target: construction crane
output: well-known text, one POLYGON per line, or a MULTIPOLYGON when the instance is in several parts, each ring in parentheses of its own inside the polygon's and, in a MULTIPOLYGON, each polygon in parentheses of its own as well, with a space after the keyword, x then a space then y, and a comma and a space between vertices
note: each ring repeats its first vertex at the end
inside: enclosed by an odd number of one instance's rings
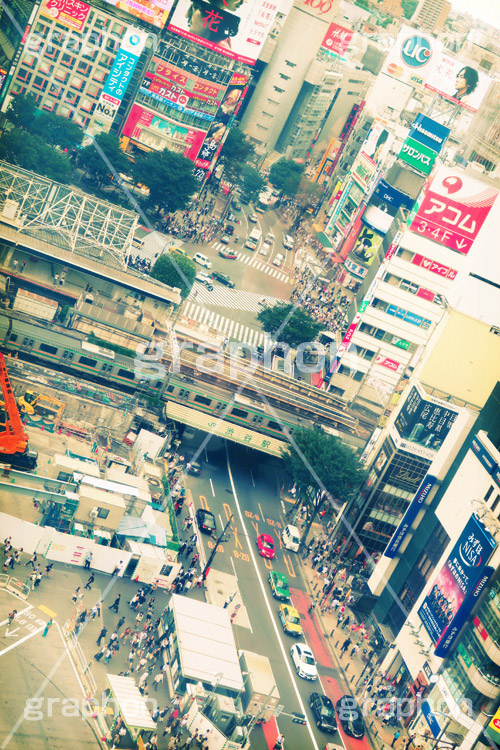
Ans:
POLYGON ((28 389, 17 401, 22 413, 26 413, 31 416, 36 414, 43 416, 53 417, 55 422, 58 423, 65 408, 65 403, 59 400, 45 394, 38 394, 28 389))
POLYGON ((37 452, 28 449, 28 437, 23 425, 10 381, 4 357, 0 352, 0 385, 4 402, 0 406, 0 461, 10 464, 12 468, 29 471, 35 469, 38 456, 37 452))

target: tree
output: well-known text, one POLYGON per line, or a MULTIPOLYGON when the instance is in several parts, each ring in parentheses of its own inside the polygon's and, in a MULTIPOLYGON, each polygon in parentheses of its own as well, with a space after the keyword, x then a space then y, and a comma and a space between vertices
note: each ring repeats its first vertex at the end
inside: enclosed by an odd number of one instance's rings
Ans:
POLYGON ((418 0, 401 0, 401 5, 403 10, 403 14, 406 19, 411 19, 418 5, 418 0))
POLYGON ((131 164, 126 156, 120 147, 119 139, 116 135, 108 133, 101 133, 95 137, 94 142, 81 150, 78 160, 79 165, 88 176, 94 179, 99 186, 110 183, 115 175, 121 172, 128 173, 131 169, 131 164))
POLYGON ((149 188, 149 202, 158 211, 162 209, 169 213, 176 211, 185 207, 196 190, 198 186, 195 176, 192 162, 180 154, 165 149, 161 152, 148 152, 138 157, 133 169, 133 174, 135 181, 149 188))
POLYGON ((253 147, 239 128, 232 128, 229 132, 224 143, 219 159, 224 164, 224 176, 231 182, 235 182, 238 178, 249 156, 253 150, 253 147))
POLYGON ((36 100, 33 94, 29 94, 23 95, 19 94, 12 99, 7 110, 6 116, 10 123, 16 127, 25 130, 29 130, 35 118, 37 110, 36 100))
POLYGON ((269 181, 280 193, 289 197, 293 197, 297 192, 299 188, 303 171, 304 171, 304 165, 282 158, 271 166, 269 177, 269 181))
POLYGON ((150 273, 150 276, 169 286, 179 288, 183 299, 189 295, 196 275, 196 267, 194 262, 189 258, 177 253, 170 254, 162 254, 156 261, 150 273))
POLYGON ((257 200, 259 194, 262 190, 265 181, 259 171, 250 165, 243 165, 240 178, 240 182, 242 191, 242 195, 245 201, 248 202, 257 200))
POLYGON ((324 193, 322 186, 315 182, 313 182, 304 176, 303 176, 300 183, 298 192, 295 197, 295 201, 301 206, 305 207, 312 206, 316 206, 320 197, 324 193))
POLYGON ((65 117, 56 114, 52 112, 41 111, 34 119, 29 128, 30 132, 41 137, 48 143, 52 145, 57 145, 63 149, 71 150, 80 146, 83 138, 84 132, 75 122, 65 117))
POLYGON ((314 320, 311 315, 301 308, 296 308, 292 303, 280 302, 271 307, 265 307, 258 313, 257 317, 266 332, 276 335, 278 341, 288 344, 291 348, 295 348, 300 344, 306 342, 313 341, 322 328, 321 324, 314 320))
POLYGON ((349 501, 360 488, 366 477, 366 472, 360 465, 359 460, 350 447, 346 445, 338 438, 330 435, 321 428, 304 428, 297 428, 293 434, 293 441, 285 449, 282 456, 285 469, 291 476, 302 502, 308 508, 308 517, 301 537, 300 550, 305 546, 309 530, 318 512, 334 503, 339 505, 349 501))
POLYGON ((0 158, 10 163, 45 176, 60 182, 69 183, 71 176, 71 163, 65 154, 46 144, 44 140, 38 136, 34 136, 19 129, 15 129, 4 134, 0 142, 0 158))

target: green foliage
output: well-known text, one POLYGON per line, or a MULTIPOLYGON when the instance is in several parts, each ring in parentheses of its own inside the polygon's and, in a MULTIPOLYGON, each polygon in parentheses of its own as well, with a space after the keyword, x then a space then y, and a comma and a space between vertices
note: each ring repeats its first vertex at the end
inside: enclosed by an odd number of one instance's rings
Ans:
POLYGON ((133 175, 136 182, 145 186, 150 190, 149 203, 158 210, 163 209, 170 213, 184 208, 196 190, 198 185, 194 176, 193 163, 180 154, 165 149, 161 152, 148 152, 138 157, 133 169, 133 175))
POLYGON ((89 335, 88 339, 89 343, 111 350, 123 356, 131 358, 135 358, 135 351, 126 347, 120 345, 106 340, 96 336, 92 330, 89 335))
POLYGON ((303 309, 292 304, 284 302, 280 302, 271 307, 267 307, 263 309, 258 313, 257 317, 266 332, 271 333, 276 336, 277 340, 287 344, 294 349, 300 344, 306 342, 313 341, 322 328, 321 324, 316 321, 303 309))
POLYGON ((323 194, 323 189, 318 183, 314 182, 303 176, 300 183, 298 191, 296 195, 296 202, 300 205, 306 207, 310 205, 316 205, 319 198, 323 194))
POLYGON ((150 273, 150 276, 169 286, 179 288, 182 298, 186 298, 191 290, 196 274, 196 267, 192 259, 176 253, 174 254, 162 254, 156 261, 150 273))
POLYGON ((353 451, 338 438, 330 435, 319 428, 297 428, 293 434, 293 443, 287 446, 283 453, 283 461, 285 469, 291 476, 298 490, 304 504, 308 506, 309 515, 301 540, 301 548, 305 544, 308 532, 313 521, 319 511, 333 501, 340 505, 350 500, 360 488, 366 477, 366 473, 353 451))
POLYGON ((18 95, 12 99, 8 107, 6 115, 9 122, 16 127, 25 130, 30 130, 37 111, 36 98, 31 94, 26 95, 18 95))
POLYGON ((418 0, 401 0, 401 5, 403 10, 403 14, 406 19, 411 19, 418 5, 418 0))
POLYGON ((264 179, 259 171, 250 165, 244 165, 241 170, 240 183, 242 191, 242 196, 245 202, 256 201, 260 192, 261 192, 264 185, 264 179))
POLYGON ((81 127, 77 125, 74 121, 51 112, 42 111, 33 120, 29 128, 31 133, 38 135, 52 145, 56 145, 63 149, 73 149, 81 145, 84 133, 81 127))
POLYGON ((131 170, 131 163, 120 147, 119 140, 116 135, 108 133, 101 133, 95 137, 94 142, 82 150, 79 155, 78 160, 79 165, 87 175, 99 185, 103 184, 109 184, 117 173, 129 173, 131 170))
POLYGON ((219 159, 224 165, 224 178, 232 182, 236 181, 242 172, 244 166, 253 149, 253 147, 239 128, 232 128, 229 132, 222 149, 219 159))
POLYGON ((0 141, 0 158, 10 163, 60 182, 69 183, 71 176, 71 165, 67 156, 63 153, 50 146, 41 138, 19 129, 15 129, 5 133, 0 141))
POLYGON ((271 166, 269 177, 269 181, 280 193, 289 197, 294 197, 299 188, 304 169, 304 165, 282 158, 271 166))

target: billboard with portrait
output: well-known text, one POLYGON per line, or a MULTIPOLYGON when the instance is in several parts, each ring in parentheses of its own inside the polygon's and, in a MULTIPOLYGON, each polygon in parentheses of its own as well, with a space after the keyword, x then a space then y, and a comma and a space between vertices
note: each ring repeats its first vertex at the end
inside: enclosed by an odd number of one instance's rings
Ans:
POLYGON ((147 22, 153 26, 161 29, 165 26, 169 13, 173 6, 174 0, 104 0, 109 4, 137 18, 147 22))
POLYGON ((486 565, 497 545, 495 539, 476 515, 472 515, 459 537, 444 565, 418 611, 419 616, 436 647, 435 654, 442 657, 446 656, 476 602, 493 570, 486 565))
POLYGON ((429 396, 414 385, 410 391, 395 421, 395 426, 401 438, 424 446, 432 450, 439 450, 457 417, 458 413, 442 400, 429 396))
POLYGON ((367 266, 370 266, 375 258, 383 240, 383 236, 368 226, 364 226, 357 239, 351 254, 355 258, 363 263, 367 266))
POLYGON ((423 85, 427 79, 440 56, 442 47, 439 40, 414 28, 403 25, 392 48, 389 52, 382 67, 381 72, 386 74, 406 83, 417 85, 423 85))
POLYGON ((474 241, 497 197, 498 191, 494 188, 467 175, 458 168, 440 166, 435 173, 427 189, 418 200, 418 208, 410 216, 408 221, 411 230, 462 254, 468 254, 474 241))
POLYGON ((211 0, 178 0, 177 6, 168 27, 169 31, 176 33, 187 39, 230 58, 253 65, 259 57, 262 47, 273 24, 278 8, 277 0, 211 0))
POLYGON ((426 80, 425 87, 450 101, 463 107, 471 112, 476 113, 490 86, 492 79, 473 66, 465 64, 462 60, 458 60, 442 54, 433 68, 426 80))

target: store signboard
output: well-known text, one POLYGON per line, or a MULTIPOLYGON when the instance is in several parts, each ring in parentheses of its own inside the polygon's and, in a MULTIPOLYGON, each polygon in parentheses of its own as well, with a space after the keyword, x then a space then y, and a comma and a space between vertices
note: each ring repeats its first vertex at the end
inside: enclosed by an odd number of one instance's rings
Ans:
POLYGON ((457 274, 456 270, 419 254, 415 254, 411 260, 412 264, 419 266, 442 277, 450 280, 454 280, 457 274))
POLYGON ((428 448, 437 451, 445 440, 458 415, 457 411, 451 408, 447 402, 429 396, 415 384, 411 389, 396 418, 395 425, 400 437, 428 448))
POLYGON ((207 132, 176 123, 168 118, 134 104, 123 128, 122 135, 130 138, 143 146, 148 150, 156 150, 161 151, 165 148, 181 152, 187 158, 194 161, 207 132))
POLYGON ((437 157, 437 153, 423 144, 417 141, 412 138, 408 137, 405 141, 399 154, 398 159, 409 165, 414 169, 424 174, 429 174, 437 157))
POLYGON ((496 540, 475 514, 471 516, 434 583, 419 609, 418 614, 436 647, 435 655, 443 657, 447 655, 484 588, 493 571, 487 564, 497 545, 496 540))
POLYGON ((491 475, 495 473, 498 468, 498 464, 497 462, 486 449, 479 439, 477 435, 473 437, 471 444, 471 449, 486 470, 491 475))
POLYGON ((331 53, 340 56, 344 55, 351 41, 354 32, 335 23, 331 23, 320 47, 331 53))
POLYGON ((437 39, 414 28, 403 25, 393 46, 389 52, 382 67, 381 72, 409 84, 422 85, 427 79, 441 53, 441 42, 437 39))
POLYGON ((419 512, 422 508, 437 480, 434 476, 427 474, 422 481, 401 520, 394 534, 384 552, 384 556, 388 558, 393 559, 399 550, 402 543, 406 537, 419 512))
POLYGON ((410 217, 410 229, 440 244, 466 255, 470 250, 498 195, 498 190, 465 174, 457 168, 440 166, 434 175, 418 206, 416 213, 410 217))
POLYGON ((403 207, 409 210, 413 207, 415 200, 405 193, 395 188, 385 181, 382 178, 377 185, 374 192, 374 196, 395 209, 403 207))
POLYGON ((40 15, 47 17, 66 27, 81 32, 85 24, 90 10, 90 6, 80 0, 42 0, 40 8, 40 15))
POLYGON ((147 33, 134 27, 129 27, 124 37, 106 81, 94 114, 95 119, 112 122, 117 112, 143 49, 147 38, 147 33))
POLYGON ((419 113, 416 118, 410 130, 409 134, 412 139, 424 145, 439 154, 441 149, 450 133, 450 129, 426 116, 419 113))

